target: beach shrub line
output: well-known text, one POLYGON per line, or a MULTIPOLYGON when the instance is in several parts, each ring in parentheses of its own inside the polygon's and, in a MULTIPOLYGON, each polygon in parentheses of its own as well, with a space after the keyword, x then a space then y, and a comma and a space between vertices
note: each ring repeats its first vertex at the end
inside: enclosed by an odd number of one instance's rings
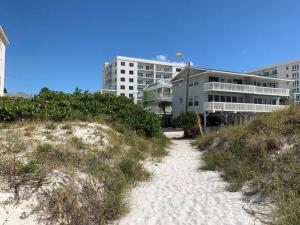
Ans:
POLYGON ((119 123, 130 129, 135 131, 140 134, 150 137, 158 136, 160 132, 160 119, 155 114, 148 111, 136 104, 130 99, 123 96, 117 96, 109 94, 82 92, 78 89, 73 93, 71 94, 50 90, 44 87, 39 94, 30 99, 4 97, 0 98, 0 121, 10 122, 20 120, 42 120, 55 121, 72 120, 77 119, 82 120, 96 117, 104 119, 114 123, 119 123))

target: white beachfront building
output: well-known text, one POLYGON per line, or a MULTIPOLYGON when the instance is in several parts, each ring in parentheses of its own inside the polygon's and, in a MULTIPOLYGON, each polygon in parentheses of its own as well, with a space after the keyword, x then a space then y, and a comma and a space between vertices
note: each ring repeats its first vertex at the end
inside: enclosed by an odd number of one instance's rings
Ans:
POLYGON ((283 88, 287 88, 290 89, 290 101, 300 103, 300 75, 299 77, 300 69, 300 59, 296 60, 281 63, 263 67, 251 72, 251 74, 255 74, 260 76, 271 77, 275 77, 283 79, 290 79, 293 81, 291 82, 282 82, 279 87, 283 88))
POLYGON ((178 63, 155 60, 150 60, 146 59, 136 58, 122 56, 118 56, 110 62, 103 65, 103 69, 102 74, 103 83, 101 93, 112 93, 118 95, 126 96, 134 99, 135 102, 141 101, 143 97, 143 89, 147 86, 155 83, 159 81, 162 81, 166 83, 170 82, 171 79, 183 69, 185 65, 182 63, 178 63))
POLYGON ((9 43, 9 41, 3 29, 0 24, 0 96, 4 96, 4 89, 5 71, 5 55, 6 45, 10 44, 9 43))
POLYGON ((178 116, 181 112, 188 111, 193 111, 203 115, 205 128, 208 115, 218 116, 226 123, 237 120, 241 121, 247 119, 251 114, 268 112, 285 107, 280 104, 280 97, 289 97, 289 89, 285 88, 279 88, 281 82, 290 82, 290 80, 270 77, 260 76, 235 72, 200 68, 186 68, 172 79, 173 89, 172 99, 173 109, 173 115, 178 116), (187 75, 189 69, 189 77, 187 75), (186 105, 187 98, 187 107, 186 105))

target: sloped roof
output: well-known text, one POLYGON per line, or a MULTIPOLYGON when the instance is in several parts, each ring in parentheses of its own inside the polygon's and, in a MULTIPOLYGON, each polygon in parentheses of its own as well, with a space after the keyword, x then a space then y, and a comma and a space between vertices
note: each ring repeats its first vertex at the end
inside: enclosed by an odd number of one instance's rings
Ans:
MULTIPOLYGON (((274 81, 283 82, 287 82, 292 81, 292 80, 269 77, 260 76, 252 74, 236 72, 230 71, 218 70, 202 68, 191 67, 190 69, 189 67, 189 77, 192 77, 201 75, 205 75, 209 74, 214 75, 233 76, 237 77, 240 76, 252 78, 257 78, 255 79, 274 81)), ((174 77, 171 81, 172 83, 177 81, 186 79, 187 75, 188 68, 186 67, 174 77)))

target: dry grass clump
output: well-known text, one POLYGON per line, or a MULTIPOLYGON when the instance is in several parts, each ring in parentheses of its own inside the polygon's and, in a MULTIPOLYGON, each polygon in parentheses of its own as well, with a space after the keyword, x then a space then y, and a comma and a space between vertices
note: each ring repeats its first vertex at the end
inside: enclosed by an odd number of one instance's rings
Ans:
POLYGON ((300 190, 300 156, 299 152, 300 124, 300 107, 290 107, 289 109, 278 111, 258 117, 247 123, 241 126, 231 127, 223 129, 217 133, 208 134, 206 137, 197 139, 194 144, 198 146, 201 150, 206 150, 203 155, 203 159, 205 163, 201 168, 207 170, 220 170, 225 180, 229 182, 228 189, 232 191, 240 190, 246 182, 254 190, 260 191, 264 197, 268 197, 276 205, 274 221, 271 223, 275 225, 292 224, 300 224, 300 212, 299 208, 300 190))
POLYGON ((126 135, 116 131, 105 125, 95 123, 69 122, 64 124, 52 123, 15 123, 10 126, 6 124, 0 132, 0 143, 3 147, 0 153, 0 176, 15 193, 16 200, 24 199, 25 191, 38 201, 33 210, 37 215, 38 220, 44 224, 63 224, 67 225, 100 224, 106 224, 114 220, 127 211, 126 204, 124 197, 128 190, 139 181, 148 179, 150 175, 142 166, 142 160, 150 157, 157 158, 166 154, 165 148, 168 142, 166 138, 162 137, 147 139, 130 131, 126 130, 126 135))

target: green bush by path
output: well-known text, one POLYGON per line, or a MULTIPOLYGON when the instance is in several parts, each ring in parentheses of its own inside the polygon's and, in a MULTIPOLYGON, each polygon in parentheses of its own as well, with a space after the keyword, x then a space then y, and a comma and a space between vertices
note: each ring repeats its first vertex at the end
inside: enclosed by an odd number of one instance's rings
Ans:
POLYGON ((0 98, 0 121, 10 122, 22 119, 29 120, 50 120, 57 121, 77 119, 83 119, 101 117, 114 123, 119 123, 126 127, 146 136, 153 137, 158 136, 160 132, 160 119, 155 114, 145 110, 140 106, 136 104, 129 98, 107 94, 96 93, 94 94, 86 92, 83 93, 77 90, 72 94, 68 94, 61 92, 52 91, 44 88, 41 92, 32 99, 15 98, 5 97, 0 98))

